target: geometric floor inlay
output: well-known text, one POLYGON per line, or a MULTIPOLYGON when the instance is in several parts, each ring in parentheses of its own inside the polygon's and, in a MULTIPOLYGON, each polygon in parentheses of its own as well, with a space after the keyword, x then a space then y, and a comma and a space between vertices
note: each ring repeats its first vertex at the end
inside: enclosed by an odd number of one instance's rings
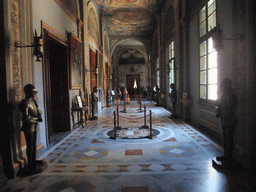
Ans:
POLYGON ((125 150, 125 154, 126 156, 133 155, 143 155, 143 153, 141 149, 135 149, 131 150, 125 150))
MULTIPOLYGON (((170 112, 161 107, 157 107, 149 101, 147 106, 153 111, 152 118, 153 135, 157 135, 157 137, 149 138, 145 138, 149 133, 149 128, 141 128, 144 124, 143 113, 138 113, 137 101, 127 106, 127 113, 122 113, 119 124, 122 128, 117 135, 117 139, 110 139, 109 134, 113 134, 113 113, 117 106, 112 106, 103 109, 98 115, 98 120, 94 121, 90 121, 83 127, 78 127, 69 135, 64 138, 54 147, 37 159, 44 159, 48 164, 48 168, 41 174, 25 178, 19 178, 11 180, 8 185, 10 191, 48 191, 72 192, 87 191, 91 192, 98 191, 114 191, 118 192, 135 191, 152 191, 156 192, 161 191, 226 191, 229 181, 225 175, 216 171, 212 166, 211 161, 215 156, 223 154, 223 149, 191 126, 178 119, 173 120, 168 118, 170 112), (131 106, 135 106, 133 110, 131 106)), ((238 180, 234 181, 230 177, 232 184, 236 184, 238 180)), ((244 188, 238 188, 237 191, 245 191, 244 188)), ((149 125, 149 120, 147 117, 147 125, 149 125)))

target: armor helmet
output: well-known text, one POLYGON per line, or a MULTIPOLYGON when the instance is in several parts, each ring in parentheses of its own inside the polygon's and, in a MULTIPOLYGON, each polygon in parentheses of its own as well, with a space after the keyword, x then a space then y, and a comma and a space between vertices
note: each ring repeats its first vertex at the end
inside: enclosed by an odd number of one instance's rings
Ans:
POLYGON ((97 90, 98 90, 96 86, 93 88, 94 93, 95 92, 97 92, 97 90))
POLYGON ((24 86, 24 92, 26 96, 35 96, 38 92, 35 87, 35 86, 31 84, 28 84, 24 86))

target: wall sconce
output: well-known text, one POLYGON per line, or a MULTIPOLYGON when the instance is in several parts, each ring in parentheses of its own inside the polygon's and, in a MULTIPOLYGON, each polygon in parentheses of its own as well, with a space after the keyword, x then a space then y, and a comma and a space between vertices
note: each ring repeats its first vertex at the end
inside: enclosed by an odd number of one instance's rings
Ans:
POLYGON ((112 80, 113 76, 114 75, 110 74, 109 79, 112 80))
POLYGON ((40 58, 44 57, 43 56, 43 44, 42 33, 41 36, 37 36, 37 33, 35 29, 35 36, 33 37, 34 39, 34 44, 30 45, 26 45, 22 46, 21 47, 20 42, 15 42, 15 47, 20 48, 28 47, 32 47, 34 48, 33 55, 37 57, 36 61, 40 61, 40 58))

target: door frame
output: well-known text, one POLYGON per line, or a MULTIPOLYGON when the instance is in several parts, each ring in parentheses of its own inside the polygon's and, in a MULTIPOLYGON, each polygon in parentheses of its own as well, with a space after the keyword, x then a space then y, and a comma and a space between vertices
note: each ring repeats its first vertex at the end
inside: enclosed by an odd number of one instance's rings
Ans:
MULTIPOLYGON (((69 61, 68 44, 68 40, 52 29, 48 26, 43 23, 43 27, 44 41, 45 44, 44 49, 45 56, 43 62, 43 69, 44 87, 44 91, 45 99, 44 97, 45 102, 46 124, 46 131, 47 145, 51 144, 53 140, 52 136, 53 134, 53 128, 52 113, 52 109, 51 105, 52 101, 51 96, 51 82, 50 73, 51 73, 50 69, 50 65, 48 49, 46 48, 50 38, 66 47, 67 53, 66 52, 67 60, 67 75, 68 79, 67 81, 69 82, 69 61)), ((69 88, 69 83, 67 85, 68 94, 67 92, 68 107, 67 118, 68 118, 67 122, 69 122, 67 131, 71 130, 70 113, 70 104, 69 100, 70 100, 69 88)))

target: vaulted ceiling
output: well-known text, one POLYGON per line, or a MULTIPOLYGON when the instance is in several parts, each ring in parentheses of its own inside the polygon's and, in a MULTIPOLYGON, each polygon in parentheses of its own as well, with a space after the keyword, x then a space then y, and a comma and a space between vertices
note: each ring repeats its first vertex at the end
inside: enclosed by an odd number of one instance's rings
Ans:
POLYGON ((156 16, 166 0, 97 0, 95 1, 99 8, 101 16, 104 21, 105 27, 112 41, 119 39, 133 38, 138 40, 139 39, 152 39, 156 24, 156 16))

